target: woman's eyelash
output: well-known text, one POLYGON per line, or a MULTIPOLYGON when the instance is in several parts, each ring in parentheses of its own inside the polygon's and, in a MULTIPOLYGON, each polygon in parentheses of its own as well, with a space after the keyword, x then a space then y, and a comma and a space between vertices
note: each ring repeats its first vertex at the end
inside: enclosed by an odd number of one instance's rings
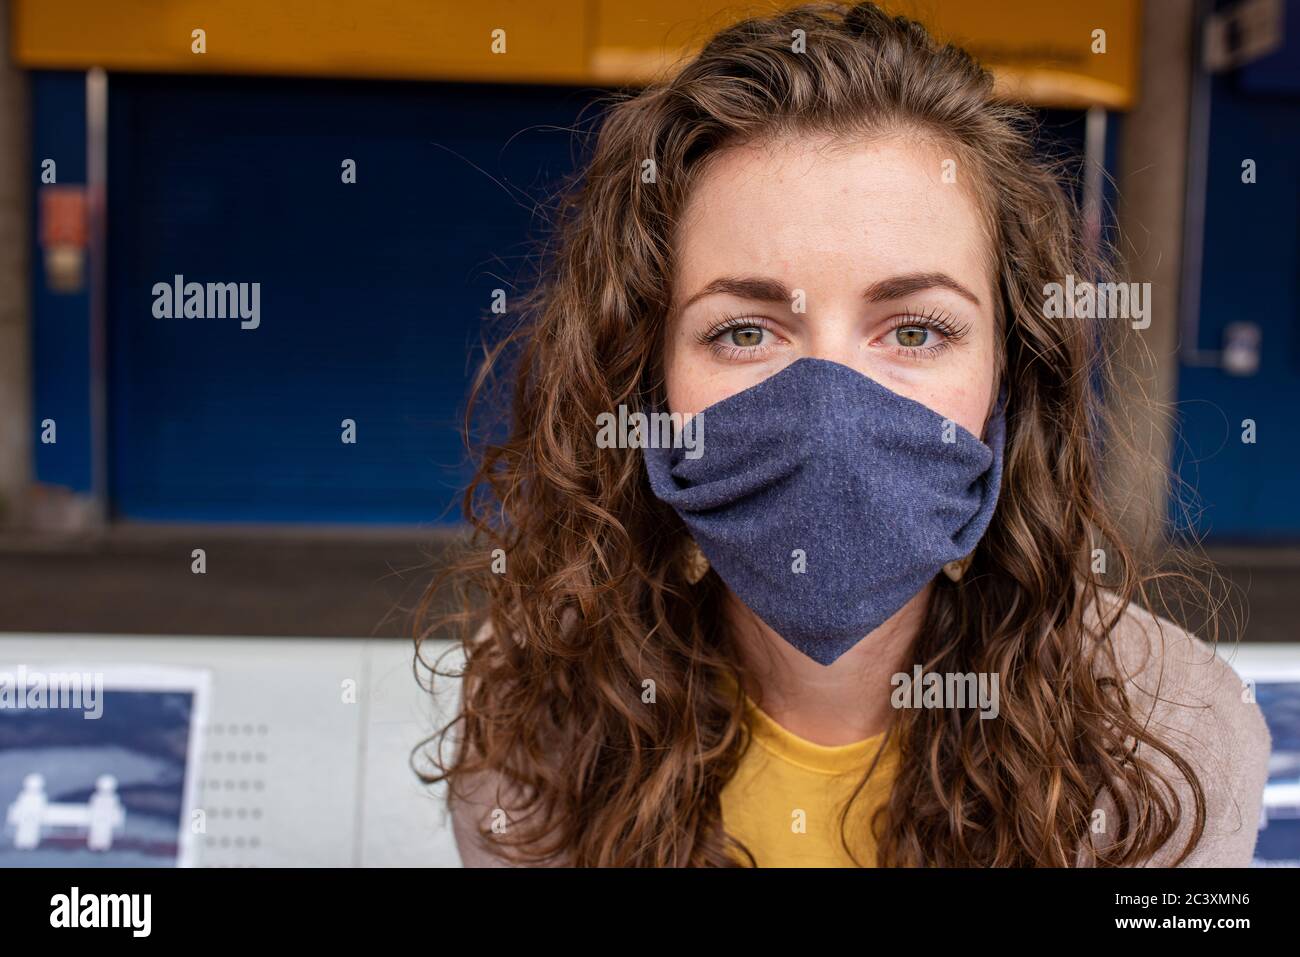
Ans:
POLYGON ((917 312, 911 311, 899 315, 892 319, 887 334, 900 328, 911 327, 930 328, 941 332, 947 340, 957 340, 966 335, 970 325, 958 322, 950 314, 934 309, 935 310, 917 312))
POLYGON ((728 331, 739 328, 758 328, 770 331, 766 321, 760 317, 740 315, 726 315, 708 329, 696 334, 696 339, 704 345, 715 341, 728 331))

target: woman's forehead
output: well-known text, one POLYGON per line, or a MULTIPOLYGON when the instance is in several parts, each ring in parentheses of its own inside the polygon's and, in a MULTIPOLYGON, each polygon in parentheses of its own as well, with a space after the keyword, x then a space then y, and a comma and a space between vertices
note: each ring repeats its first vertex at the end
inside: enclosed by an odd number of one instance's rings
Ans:
POLYGON ((704 273, 767 270, 798 282, 800 275, 856 273, 861 281, 900 271, 928 270, 963 273, 957 278, 990 293, 989 240, 978 205, 960 181, 962 168, 934 142, 897 136, 872 138, 857 144, 793 137, 732 147, 713 157, 695 182, 676 235, 678 279, 683 288, 712 279, 704 273))

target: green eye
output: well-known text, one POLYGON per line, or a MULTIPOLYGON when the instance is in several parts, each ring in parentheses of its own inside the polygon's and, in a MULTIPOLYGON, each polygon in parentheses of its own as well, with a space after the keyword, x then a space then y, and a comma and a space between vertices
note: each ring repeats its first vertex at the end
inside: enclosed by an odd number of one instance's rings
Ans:
POLYGON ((746 348, 760 345, 763 337, 763 330, 758 327, 742 327, 731 330, 730 338, 733 345, 746 348))
POLYGON ((929 330, 920 326, 902 326, 895 330, 896 339, 900 345, 910 348, 924 346, 928 338, 929 330))

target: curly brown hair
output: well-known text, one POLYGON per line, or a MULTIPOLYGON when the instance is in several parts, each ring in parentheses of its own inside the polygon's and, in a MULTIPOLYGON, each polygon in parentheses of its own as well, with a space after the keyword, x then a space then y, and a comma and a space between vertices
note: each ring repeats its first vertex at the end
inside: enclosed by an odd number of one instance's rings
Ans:
POLYGON ((732 867, 754 859, 724 828, 719 801, 748 744, 739 649, 722 624, 726 588, 714 572, 693 586, 684 575, 682 522, 650 490, 639 451, 596 448, 594 422, 602 411, 662 402, 662 345, 671 298, 674 226, 704 162, 728 146, 787 133, 862 137, 900 132, 942 142, 975 181, 996 272, 1001 376, 1011 382, 1002 494, 995 516, 960 584, 939 577, 913 652, 926 671, 1000 674, 1003 682, 1002 720, 984 723, 973 710, 899 710, 888 731, 901 756, 890 797, 871 819, 880 866, 1073 866, 1089 843, 1089 818, 1104 787, 1126 808, 1111 842, 1091 862, 1105 867, 1139 864, 1172 838, 1181 818, 1173 786, 1134 746, 1151 748, 1171 761, 1196 795, 1188 855, 1205 827, 1204 793, 1190 764, 1147 727, 1101 659, 1115 654, 1106 638, 1128 605, 1171 574, 1126 542, 1103 489, 1098 444, 1123 441, 1107 425, 1112 333, 1095 322, 1044 319, 1043 288, 1068 276, 1105 278, 1109 268, 1085 237, 1059 162, 1036 157, 1034 114, 995 95, 992 77, 963 50, 933 41, 922 25, 866 4, 813 4, 728 26, 666 81, 618 98, 603 119, 591 161, 558 210, 554 245, 506 335, 491 345, 474 382, 466 433, 477 409, 508 408, 507 434, 474 448, 477 470, 463 503, 471 540, 428 590, 417 631, 417 652, 423 637, 455 637, 464 654, 459 712, 439 733, 425 781, 458 788, 490 775, 510 827, 489 836, 496 854, 515 864, 732 867), (448 614, 429 615, 444 581, 455 585, 457 599, 448 614), (502 403, 496 371, 513 369, 512 394, 502 403), (1091 567, 1097 547, 1110 557, 1105 582, 1091 567), (442 739, 457 727, 455 754, 444 761, 442 739), (657 704, 642 703, 645 681, 654 680, 657 704), (654 183, 639 175, 647 159, 655 165, 654 183), (803 31, 805 50, 792 51, 794 31, 803 31))

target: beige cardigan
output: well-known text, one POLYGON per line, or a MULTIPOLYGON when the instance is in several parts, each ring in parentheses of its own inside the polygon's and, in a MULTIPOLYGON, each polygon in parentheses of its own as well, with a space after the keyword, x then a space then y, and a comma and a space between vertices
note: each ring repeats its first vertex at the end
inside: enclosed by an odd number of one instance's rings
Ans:
MULTIPOLYGON (((1272 740, 1260 710, 1234 671, 1208 644, 1171 623, 1131 605, 1111 635, 1135 711, 1149 718, 1151 730, 1181 753, 1196 770, 1205 793, 1206 813, 1204 836, 1181 867, 1246 867, 1252 862, 1272 740)), ((476 831, 500 805, 494 775, 473 783, 461 799, 449 800, 453 828, 464 866, 507 866, 484 846, 476 831)), ((1195 808, 1191 791, 1167 757, 1144 748, 1141 753, 1174 782, 1183 812, 1179 833, 1143 866, 1170 866, 1186 842, 1195 808)), ((1097 803, 1102 814, 1094 814, 1093 848, 1104 845, 1106 822, 1117 821, 1114 801, 1106 790, 1097 803)), ((1081 853, 1078 866, 1091 866, 1090 853, 1081 853)))

